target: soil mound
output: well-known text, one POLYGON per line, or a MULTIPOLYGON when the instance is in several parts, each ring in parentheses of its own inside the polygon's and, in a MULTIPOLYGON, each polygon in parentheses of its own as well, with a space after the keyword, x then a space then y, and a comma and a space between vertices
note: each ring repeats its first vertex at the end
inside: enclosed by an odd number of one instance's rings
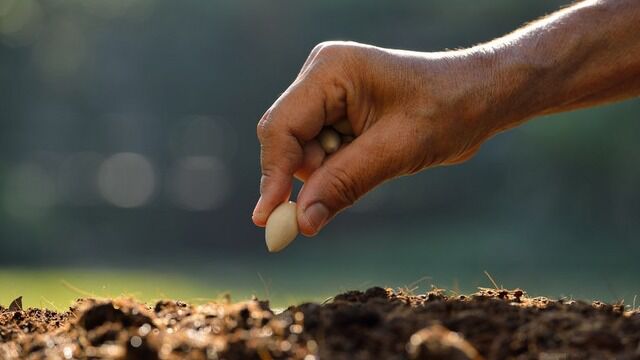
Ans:
POLYGON ((212 303, 193 305, 171 300, 160 301, 152 306, 128 299, 82 299, 64 313, 40 309, 0 308, 0 359, 68 359, 77 358, 106 359, 305 359, 548 359, 640 359, 640 312, 620 305, 529 297, 522 290, 482 289, 471 295, 448 296, 438 288, 424 294, 414 294, 375 287, 364 292, 353 291, 338 295, 325 304, 306 303, 290 307, 276 314, 266 301, 253 300, 237 303, 212 303))

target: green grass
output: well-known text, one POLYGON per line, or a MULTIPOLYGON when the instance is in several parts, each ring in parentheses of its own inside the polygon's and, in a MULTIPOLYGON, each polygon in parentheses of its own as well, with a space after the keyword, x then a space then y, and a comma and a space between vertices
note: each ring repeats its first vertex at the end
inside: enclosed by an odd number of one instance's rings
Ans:
POLYGON ((219 282, 218 286, 201 281, 192 279, 188 276, 136 270, 126 270, 64 269, 0 269, 0 304, 6 307, 16 297, 23 296, 23 306, 28 307, 42 307, 60 310, 64 310, 77 299, 83 297, 99 297, 110 298, 123 296, 130 297, 147 302, 153 302, 163 298, 180 299, 185 301, 199 303, 219 299, 223 294, 228 293, 232 295, 234 300, 241 300, 251 297, 253 290, 240 287, 229 288, 219 282))
POLYGON ((568 297, 589 301, 596 299, 611 302, 625 300, 630 306, 640 293, 634 271, 628 270, 632 260, 621 259, 617 264, 599 258, 599 262, 591 261, 589 267, 570 262, 570 258, 563 262, 544 262, 530 252, 530 259, 520 259, 519 265, 496 261, 490 262, 490 255, 483 255, 479 245, 449 237, 446 247, 460 248, 464 245, 482 259, 477 260, 465 253, 451 252, 444 260, 438 247, 445 247, 441 242, 417 243, 410 248, 377 248, 374 241, 367 248, 380 256, 367 258, 342 256, 340 252, 322 248, 321 244, 310 244, 312 256, 305 255, 303 246, 294 247, 286 256, 269 256, 262 259, 210 260, 205 264, 197 265, 195 260, 188 265, 164 265, 160 268, 84 268, 0 268, 0 305, 7 307, 14 298, 22 295, 24 307, 43 307, 63 311, 79 297, 131 297, 151 304, 159 299, 175 299, 196 303, 219 300, 226 294, 230 294, 233 301, 245 300, 254 295, 263 300, 269 300, 273 308, 281 308, 307 301, 321 302, 329 297, 347 290, 367 288, 374 285, 393 288, 419 286, 418 293, 428 290, 431 284, 463 293, 475 292, 477 286, 493 287, 483 270, 488 270, 497 283, 508 288, 521 287, 533 296, 568 297), (540 262, 547 266, 536 266, 540 262))

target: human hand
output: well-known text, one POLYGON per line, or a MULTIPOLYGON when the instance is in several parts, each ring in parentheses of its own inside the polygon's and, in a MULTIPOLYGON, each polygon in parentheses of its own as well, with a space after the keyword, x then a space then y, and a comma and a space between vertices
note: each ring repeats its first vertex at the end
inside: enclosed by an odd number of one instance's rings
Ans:
POLYGON ((326 42, 314 48, 295 81, 264 114, 257 127, 261 148, 262 177, 260 187, 261 196, 253 213, 253 222, 263 227, 273 209, 290 198, 293 175, 305 182, 297 198, 297 220, 300 231, 306 235, 314 235, 333 217, 376 186, 392 178, 417 172, 428 167, 458 163, 471 157, 483 142, 497 130, 488 118, 496 114, 487 111, 491 99, 491 69, 495 61, 489 56, 459 52, 424 53, 385 49, 349 42, 326 42), (316 138, 323 128, 345 119, 349 121, 355 134, 355 140, 331 155, 324 153, 316 138))

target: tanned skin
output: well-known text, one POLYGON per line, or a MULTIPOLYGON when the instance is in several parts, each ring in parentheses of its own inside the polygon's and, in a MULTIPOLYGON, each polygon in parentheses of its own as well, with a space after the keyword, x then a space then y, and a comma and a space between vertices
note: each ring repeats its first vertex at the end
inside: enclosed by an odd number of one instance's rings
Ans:
POLYGON ((602 0, 580 2, 526 26, 506 36, 468 49, 429 53, 388 49, 350 42, 323 42, 313 49, 296 79, 266 112, 259 122, 257 131, 261 146, 262 174, 259 199, 253 214, 254 224, 263 226, 274 208, 289 198, 294 175, 305 182, 298 196, 297 220, 302 233, 309 236, 316 234, 330 219, 375 187, 390 179, 414 173, 433 166, 455 164, 469 159, 487 139, 497 133, 516 126, 534 117, 622 100, 640 95, 640 0, 602 0), (357 137, 352 143, 327 158, 315 139, 322 127, 345 118, 349 120, 357 137))

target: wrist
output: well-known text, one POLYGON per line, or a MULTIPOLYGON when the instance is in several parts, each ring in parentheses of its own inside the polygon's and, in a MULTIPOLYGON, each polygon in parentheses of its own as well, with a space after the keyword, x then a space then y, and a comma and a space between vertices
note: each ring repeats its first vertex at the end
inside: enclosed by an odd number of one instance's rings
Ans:
POLYGON ((467 92, 476 96, 470 96, 471 101, 470 108, 475 109, 473 115, 487 137, 514 127, 533 117, 544 114, 551 92, 546 81, 549 75, 548 69, 550 65, 542 63, 538 64, 528 59, 519 47, 505 47, 499 48, 488 46, 479 46, 462 51, 462 57, 466 59, 467 73, 473 74, 467 77, 467 92))
POLYGON ((437 63, 443 67, 431 71, 442 75, 444 80, 435 83, 439 87, 445 89, 439 98, 448 105, 441 107, 450 109, 449 117, 457 119, 461 122, 456 125, 468 129, 475 137, 475 142, 480 143, 497 133, 512 127, 532 116, 533 111, 525 106, 514 104, 516 94, 527 88, 528 79, 524 77, 510 64, 506 55, 493 49, 477 48, 430 54, 439 57, 437 63))

